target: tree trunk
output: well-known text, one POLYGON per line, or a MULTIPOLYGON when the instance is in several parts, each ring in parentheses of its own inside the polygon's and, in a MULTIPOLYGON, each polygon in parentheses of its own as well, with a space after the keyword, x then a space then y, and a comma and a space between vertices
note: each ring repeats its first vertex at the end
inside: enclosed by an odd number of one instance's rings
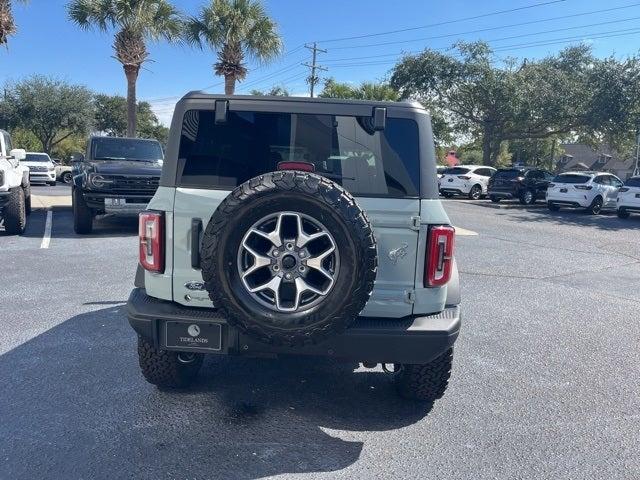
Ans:
POLYGON ((492 154, 491 147, 491 133, 490 129, 485 126, 483 134, 482 144, 483 160, 483 164, 488 166, 491 165, 491 158, 492 154))
POLYGON ((225 74, 225 94, 228 95, 233 95, 235 92, 235 77, 232 75, 227 74, 226 76, 225 74))
POLYGON ((127 81, 127 137, 134 138, 136 137, 137 129, 137 110, 136 87, 137 80, 140 68, 140 65, 123 65, 127 81))

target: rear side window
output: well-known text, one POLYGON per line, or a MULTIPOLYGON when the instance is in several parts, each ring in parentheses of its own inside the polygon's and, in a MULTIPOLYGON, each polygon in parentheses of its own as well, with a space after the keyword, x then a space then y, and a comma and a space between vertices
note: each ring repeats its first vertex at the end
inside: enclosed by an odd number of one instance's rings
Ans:
POLYGON ((625 184, 625 186, 630 187, 640 187, 640 177, 636 177, 629 179, 625 184))
POLYGON ((586 175, 572 174, 560 174, 555 177, 553 181, 559 183, 575 184, 579 184, 586 183, 590 181, 591 177, 586 175))
POLYGON ((303 162, 311 165, 315 172, 341 184, 354 195, 392 197, 419 197, 420 158, 418 148, 419 136, 417 123, 408 119, 388 118, 384 132, 374 131, 369 117, 358 117, 303 114, 251 112, 228 112, 226 124, 215 124, 215 111, 203 110, 190 110, 185 113, 179 151, 178 185, 184 186, 219 189, 232 189, 251 178, 277 169, 280 162, 303 162))

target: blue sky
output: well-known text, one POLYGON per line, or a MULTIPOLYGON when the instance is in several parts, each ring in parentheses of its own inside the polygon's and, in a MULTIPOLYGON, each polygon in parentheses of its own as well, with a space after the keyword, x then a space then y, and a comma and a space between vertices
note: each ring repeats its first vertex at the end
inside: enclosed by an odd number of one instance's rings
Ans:
MULTIPOLYGON (((398 55, 404 52, 415 52, 427 47, 444 49, 456 40, 486 39, 498 50, 499 56, 538 57, 555 52, 571 43, 589 42, 598 56, 615 55, 619 57, 638 52, 640 36, 640 1, 626 0, 494 0, 481 2, 472 0, 328 0, 316 1, 294 0, 265 0, 265 5, 278 24, 285 42, 285 55, 269 66, 250 65, 251 71, 245 82, 239 85, 238 94, 254 89, 267 89, 274 85, 285 86, 292 94, 304 94, 308 88, 304 81, 307 70, 300 64, 310 60, 310 52, 301 47, 306 42, 319 41, 319 46, 329 51, 319 55, 319 63, 330 69, 325 75, 347 82, 384 79, 398 55), (538 7, 466 20, 465 18, 542 3, 538 7), (336 41, 331 40, 410 28, 405 32, 336 41)), ((112 57, 112 34, 80 31, 66 19, 65 0, 32 0, 27 6, 18 5, 14 7, 19 29, 18 35, 10 39, 9 50, 0 49, 0 83, 17 80, 34 73, 54 75, 103 93, 124 94, 126 86, 121 66, 112 57)), ((149 45, 153 62, 146 64, 138 83, 138 98, 151 101, 157 114, 165 123, 169 119, 176 100, 189 90, 204 89, 214 93, 223 91, 221 79, 213 75, 214 52, 161 43, 149 45)), ((175 0, 174 4, 191 15, 207 0, 175 0)))

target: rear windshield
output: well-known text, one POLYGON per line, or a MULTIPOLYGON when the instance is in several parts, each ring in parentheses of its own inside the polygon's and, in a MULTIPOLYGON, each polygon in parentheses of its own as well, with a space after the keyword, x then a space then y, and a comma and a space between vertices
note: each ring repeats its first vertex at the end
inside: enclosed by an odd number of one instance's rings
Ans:
POLYGON ((640 177, 634 177, 630 179, 625 183, 625 186, 630 187, 640 187, 640 177))
POLYGON ((470 170, 469 168, 459 167, 454 167, 446 170, 445 170, 444 174, 451 175, 460 175, 468 173, 470 170))
POLYGON ((131 139, 119 138, 101 137, 92 139, 92 158, 95 160, 123 160, 146 161, 157 161, 163 159, 163 153, 159 142, 151 140, 131 139))
POLYGON ((228 112, 227 121, 222 124, 215 124, 215 112, 207 110, 192 110, 185 113, 179 152, 178 184, 184 186, 231 189, 258 175, 278 169, 279 162, 303 162, 308 168, 342 185, 354 195, 393 197, 417 197, 419 193, 419 176, 420 170, 418 125, 412 120, 388 118, 383 132, 373 130, 370 117, 360 117, 281 113, 243 112, 228 112))
POLYGON ((577 184, 587 183, 591 178, 590 176, 577 174, 560 174, 555 177, 553 181, 558 183, 577 184))
POLYGON ((502 170, 498 170, 494 175, 494 178, 509 179, 511 179, 519 177, 524 175, 524 172, 520 170, 514 169, 500 169, 502 170))
POLYGON ((26 155, 26 159, 24 160, 31 162, 49 162, 50 158, 47 154, 27 153, 26 155))

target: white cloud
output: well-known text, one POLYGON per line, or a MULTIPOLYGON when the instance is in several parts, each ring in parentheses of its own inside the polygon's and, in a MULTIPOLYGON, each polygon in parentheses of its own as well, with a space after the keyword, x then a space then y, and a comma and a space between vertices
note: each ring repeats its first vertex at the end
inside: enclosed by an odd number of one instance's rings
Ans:
POLYGON ((158 118, 159 122, 164 125, 168 127, 170 125, 175 107, 176 103, 180 99, 177 97, 173 99, 163 99, 155 101, 151 100, 149 102, 153 111, 158 118))

